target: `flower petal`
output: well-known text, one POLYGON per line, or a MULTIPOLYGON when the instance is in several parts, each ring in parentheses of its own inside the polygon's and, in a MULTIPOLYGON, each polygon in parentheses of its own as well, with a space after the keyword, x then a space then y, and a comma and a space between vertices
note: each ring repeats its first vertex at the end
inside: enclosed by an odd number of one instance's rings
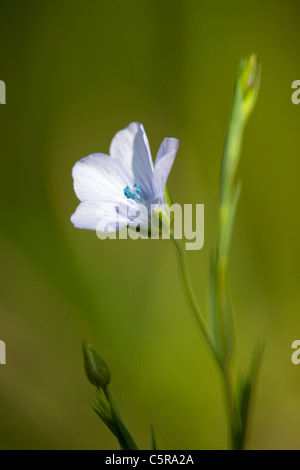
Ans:
POLYGON ((178 149, 179 143, 178 139, 172 138, 165 138, 160 147, 156 158, 154 167, 153 184, 154 197, 157 199, 161 198, 164 199, 165 192, 165 188, 170 171, 174 162, 175 157, 178 149))
POLYGON ((125 215, 118 213, 114 204, 108 203, 103 204, 96 201, 85 201, 80 203, 75 212, 71 217, 71 221, 76 228, 95 230, 102 232, 114 232, 128 225, 130 221, 125 215))
POLYGON ((81 201, 88 200, 102 200, 118 202, 122 201, 124 198, 123 190, 128 184, 132 186, 133 182, 129 173, 124 167, 122 163, 104 154, 92 154, 76 162, 72 170, 72 174, 74 181, 74 189, 77 196, 81 201))
POLYGON ((110 155, 115 159, 122 162, 122 163, 130 172, 134 181, 138 183, 142 191, 145 198, 150 198, 153 192, 152 189, 153 165, 149 144, 143 125, 139 123, 133 122, 124 129, 118 132, 112 140, 110 148, 110 155))

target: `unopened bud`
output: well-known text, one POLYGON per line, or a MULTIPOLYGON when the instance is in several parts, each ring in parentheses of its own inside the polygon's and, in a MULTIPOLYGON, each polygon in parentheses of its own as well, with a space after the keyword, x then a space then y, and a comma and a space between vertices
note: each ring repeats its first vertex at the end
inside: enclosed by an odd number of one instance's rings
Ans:
POLYGON ((242 99, 242 104, 244 119, 246 121, 252 111, 255 104, 258 93, 260 77, 260 67, 258 58, 256 54, 253 54, 241 60, 237 81, 237 86, 241 87, 242 99))
POLYGON ((105 389, 109 384, 111 379, 110 374, 109 368, 104 360, 92 347, 88 342, 84 341, 82 343, 83 350, 85 371, 88 379, 92 384, 98 388, 105 389))

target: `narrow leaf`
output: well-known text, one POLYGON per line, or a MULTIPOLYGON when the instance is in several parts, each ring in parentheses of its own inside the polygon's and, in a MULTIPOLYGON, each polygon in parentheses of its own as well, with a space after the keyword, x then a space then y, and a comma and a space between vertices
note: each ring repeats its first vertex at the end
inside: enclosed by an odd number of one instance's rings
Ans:
POLYGON ((152 450, 157 450, 157 446, 156 441, 155 434, 153 426, 151 426, 151 436, 152 446, 152 450))
POLYGON ((262 357, 264 348, 262 344, 258 342, 255 347, 252 357, 248 373, 241 374, 238 390, 237 401, 237 414, 239 418, 239 437, 238 437, 240 448, 242 448, 244 444, 249 416, 249 411, 253 394, 255 388, 255 384, 258 373, 259 366, 261 362, 262 357))
POLYGON ((126 426, 114 399, 109 389, 105 389, 105 394, 110 404, 111 408, 112 416, 118 435, 121 435, 124 442, 124 450, 138 450, 137 444, 126 426))

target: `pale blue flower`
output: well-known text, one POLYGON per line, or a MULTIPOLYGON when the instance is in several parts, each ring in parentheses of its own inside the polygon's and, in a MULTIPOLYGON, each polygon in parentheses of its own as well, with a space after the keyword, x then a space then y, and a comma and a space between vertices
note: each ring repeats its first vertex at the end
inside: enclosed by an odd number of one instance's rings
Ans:
POLYGON ((148 140, 142 124, 133 122, 117 133, 111 142, 109 156, 104 154, 92 154, 77 162, 74 166, 72 172, 75 193, 81 202, 72 216, 71 220, 75 227, 79 228, 103 231, 115 231, 130 224, 134 219, 134 223, 148 227, 151 210, 163 210, 165 199, 165 190, 167 179, 174 161, 179 142, 176 138, 165 138, 162 143, 156 156, 155 165, 153 164, 148 140))

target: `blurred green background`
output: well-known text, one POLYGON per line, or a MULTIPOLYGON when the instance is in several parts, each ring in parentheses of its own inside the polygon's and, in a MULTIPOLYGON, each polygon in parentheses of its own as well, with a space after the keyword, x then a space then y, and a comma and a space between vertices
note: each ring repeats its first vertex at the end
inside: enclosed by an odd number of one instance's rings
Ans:
POLYGON ((93 152, 107 152, 113 135, 133 120, 144 123, 154 157, 164 136, 179 137, 180 147, 168 184, 174 203, 205 203, 205 246, 200 252, 187 252, 193 286, 202 307, 206 304, 210 252, 215 241, 220 159, 228 121, 234 79, 241 56, 256 51, 262 62, 261 88, 257 104, 246 130, 240 172, 243 188, 231 251, 230 278, 238 336, 237 368, 247 367, 256 338, 266 338, 266 348, 255 400, 248 447, 261 449, 300 448, 300 368, 291 363, 291 342, 300 337, 299 246, 299 141, 300 108, 291 103, 291 82, 299 78, 299 1, 267 1, 130 0, 125 1, 0 1, 0 79, 7 83, 7 104, 0 107, 1 197, 1 226, 0 339, 7 343, 7 366, 0 366, 0 449, 118 449, 116 441, 88 405, 93 390, 84 376, 80 341, 87 338, 109 363, 112 374, 111 388, 128 425, 141 448, 150 448, 150 424, 155 427, 159 449, 214 449, 227 447, 227 430, 221 387, 215 366, 199 338, 182 293, 174 248, 169 240, 100 241, 93 232, 74 229, 69 220, 78 203, 72 187, 71 168, 77 160, 93 152))

